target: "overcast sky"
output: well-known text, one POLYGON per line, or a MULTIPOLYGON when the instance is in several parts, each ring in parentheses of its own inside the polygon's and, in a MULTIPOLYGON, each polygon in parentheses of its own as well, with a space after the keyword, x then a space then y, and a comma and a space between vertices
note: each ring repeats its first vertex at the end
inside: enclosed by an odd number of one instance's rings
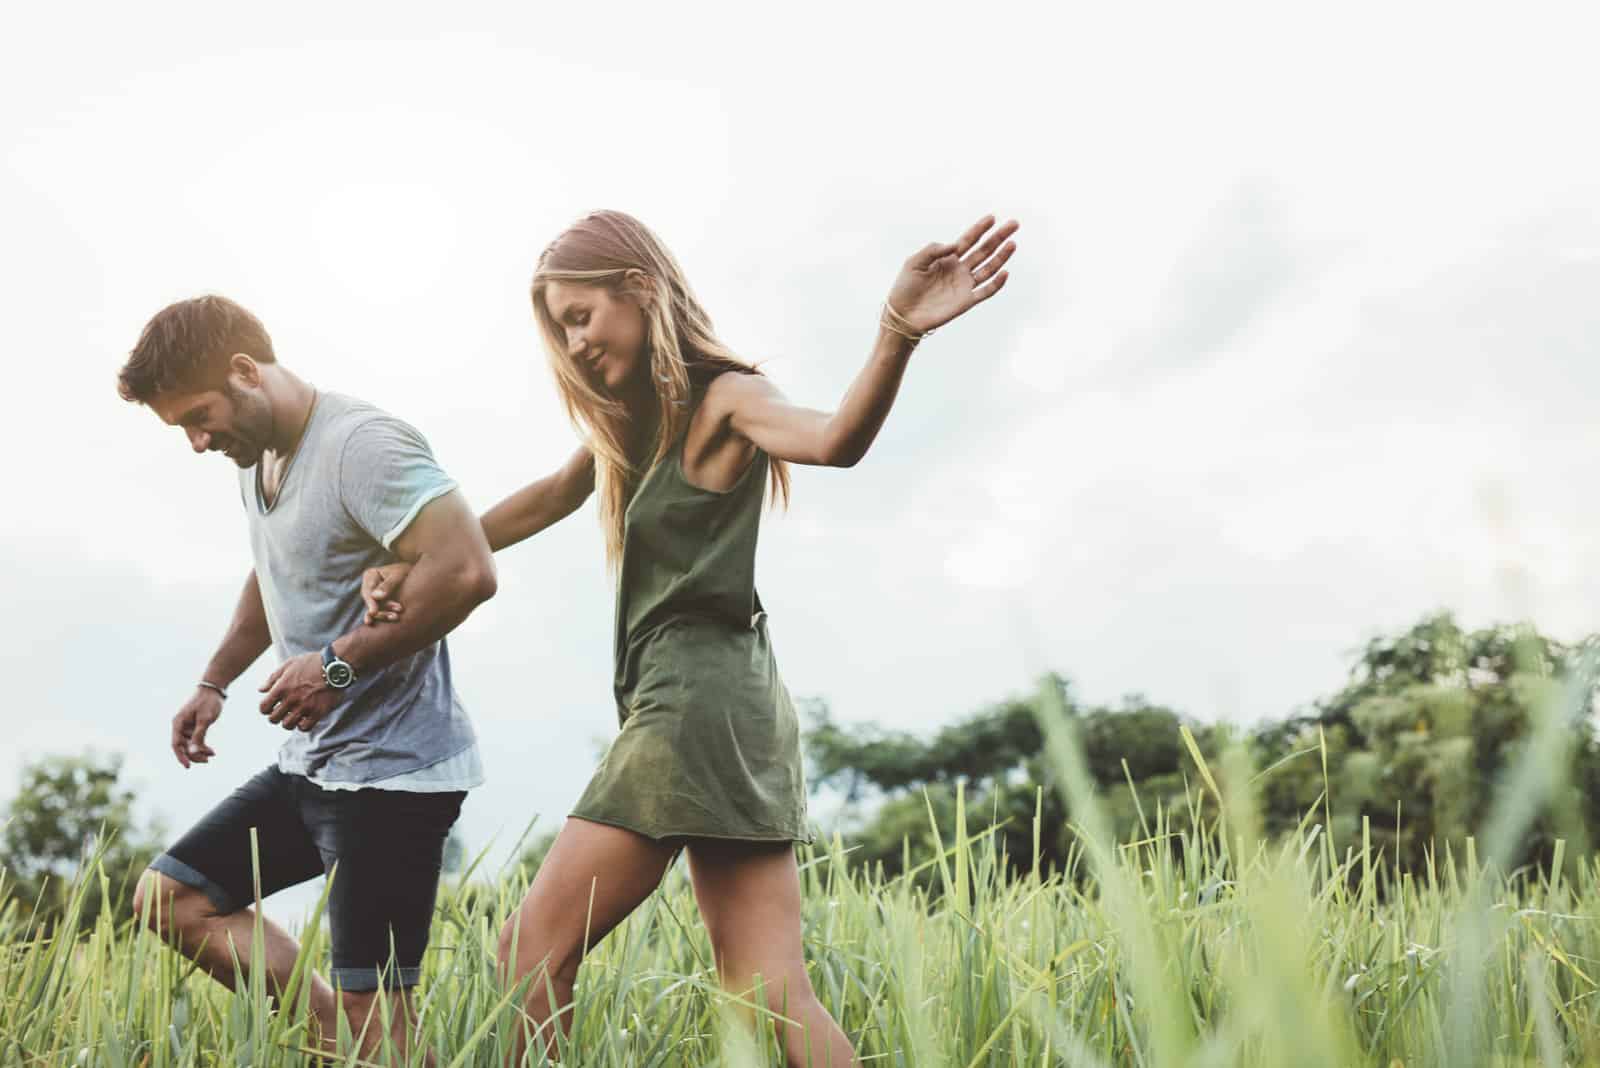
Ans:
MULTIPOLYGON (((230 462, 191 454, 181 434, 115 396, 113 376, 149 315, 170 301, 210 290, 241 300, 267 323, 283 363, 321 387, 364 396, 416 424, 480 510, 558 463, 574 447, 533 329, 525 287, 539 248, 583 210, 613 206, 639 215, 673 248, 725 337, 802 403, 832 407, 865 357, 880 300, 904 257, 990 211, 1023 221, 1009 288, 922 346, 875 451, 853 471, 799 470, 790 514, 765 522, 758 574, 784 675, 796 695, 825 697, 840 717, 926 731, 1060 670, 1093 702, 1138 690, 1200 720, 1276 718, 1339 686, 1360 643, 1444 607, 1474 625, 1526 616, 1566 639, 1600 629, 1600 507, 1592 490, 1600 320, 1600 152, 1594 136, 1595 30, 1579 10, 1336 5, 1313 17, 1272 7, 857 4, 687 5, 275 5, 259 8, 28 5, 0 34, 0 334, 11 397, 0 439, 10 463, 0 548, 6 737, 0 783, 8 794, 22 758, 95 746, 124 753, 149 807, 176 832, 270 758, 280 739, 248 696, 272 665, 255 665, 210 736, 219 758, 185 773, 167 750, 168 722, 219 639, 250 560, 230 462)), ((565 814, 615 725, 609 688, 612 596, 593 507, 500 558, 500 593, 451 638, 460 689, 484 741, 490 783, 468 801, 461 826, 473 848, 565 814)))

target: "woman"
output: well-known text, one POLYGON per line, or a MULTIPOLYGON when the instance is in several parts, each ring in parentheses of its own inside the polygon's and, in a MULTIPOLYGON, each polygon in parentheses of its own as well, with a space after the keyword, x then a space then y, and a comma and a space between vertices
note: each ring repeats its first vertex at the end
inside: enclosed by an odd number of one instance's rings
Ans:
MULTIPOLYGON (((801 1027, 781 1028, 789 1065, 856 1065, 850 1042, 816 998, 804 967, 799 876, 792 844, 807 837, 799 733, 795 714, 773 656, 752 570, 764 489, 788 501, 788 463, 849 467, 865 455, 889 411, 910 357, 921 338, 1001 290, 1017 224, 981 219, 952 244, 931 244, 907 260, 890 290, 870 357, 834 414, 800 408, 720 341, 671 254, 646 227, 625 214, 603 210, 581 219, 543 251, 532 285, 532 301, 565 406, 593 456, 594 478, 583 450, 560 471, 496 506, 482 519, 493 549, 511 544, 574 510, 597 483, 609 562, 617 573, 614 686, 621 729, 551 848, 518 910, 501 931, 500 958, 515 981, 531 977, 526 1012, 541 1026, 569 1002, 584 947, 596 944, 653 891, 679 849, 686 850, 694 890, 726 989, 752 993, 801 1027)), ((400 572, 387 570, 366 582, 371 620, 397 619, 400 572)))

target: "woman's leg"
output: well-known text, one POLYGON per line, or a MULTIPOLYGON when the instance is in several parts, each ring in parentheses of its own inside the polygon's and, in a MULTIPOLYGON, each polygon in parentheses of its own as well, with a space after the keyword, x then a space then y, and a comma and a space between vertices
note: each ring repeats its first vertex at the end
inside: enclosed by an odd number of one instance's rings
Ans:
MULTIPOLYGON (((544 1035, 547 1052, 555 1056, 554 1030, 545 1026, 553 1012, 561 1012, 560 1025, 564 1034, 571 1032, 569 1007, 578 966, 586 950, 596 945, 658 886, 676 851, 676 847, 627 830, 574 817, 565 822, 516 913, 507 920, 500 933, 499 959, 509 984, 532 976, 524 1011, 544 1035)), ((515 1047, 519 1059, 525 1043, 519 1034, 515 1047)))
POLYGON ((759 983, 766 1006, 801 1025, 798 1029, 780 1024, 780 1036, 789 1068, 855 1068, 859 1063, 847 1038, 816 997, 804 965, 801 935, 801 900, 798 867, 790 843, 761 843, 692 839, 687 847, 695 895, 709 931, 723 986, 733 993, 747 996, 759 983))

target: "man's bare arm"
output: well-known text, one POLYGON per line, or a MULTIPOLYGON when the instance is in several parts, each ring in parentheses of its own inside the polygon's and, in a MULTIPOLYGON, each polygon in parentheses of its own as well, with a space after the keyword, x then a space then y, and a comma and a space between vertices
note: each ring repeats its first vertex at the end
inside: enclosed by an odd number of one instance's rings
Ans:
POLYGON ((235 680, 270 647, 271 638, 256 572, 252 569, 241 592, 234 614, 222 641, 208 663, 202 676, 204 680, 225 688, 235 680))
POLYGON ((391 547, 397 557, 412 565, 407 592, 412 603, 406 619, 398 624, 379 627, 363 624, 334 642, 334 652, 361 674, 372 672, 438 641, 466 619, 472 610, 495 594, 497 587, 496 569, 482 526, 459 491, 453 491, 429 503, 391 547))
POLYGON ((252 569, 242 590, 231 621, 218 648, 201 674, 199 682, 173 719, 170 744, 177 761, 186 769, 194 763, 206 763, 216 752, 206 743, 206 733, 221 714, 223 699, 221 693, 270 646, 270 635, 256 574, 252 569))
MULTIPOLYGON (((379 626, 364 624, 333 641, 334 653, 352 666, 359 678, 418 651, 444 637, 496 591, 495 566, 481 526, 458 491, 452 491, 427 504, 390 548, 400 559, 413 565, 407 588, 410 605, 403 621, 379 626)), ((260 710, 286 729, 308 730, 339 703, 341 692, 324 684, 320 653, 307 653, 284 662, 268 680, 260 710)))
MULTIPOLYGON (((529 538, 571 514, 592 494, 595 483, 594 457, 587 447, 579 447, 560 468, 512 493, 485 512, 480 520, 492 552, 496 552, 529 538)), ((362 596, 366 607, 365 620, 368 624, 399 621, 405 608, 396 598, 411 569, 409 564, 399 562, 367 569, 362 578, 362 596)))

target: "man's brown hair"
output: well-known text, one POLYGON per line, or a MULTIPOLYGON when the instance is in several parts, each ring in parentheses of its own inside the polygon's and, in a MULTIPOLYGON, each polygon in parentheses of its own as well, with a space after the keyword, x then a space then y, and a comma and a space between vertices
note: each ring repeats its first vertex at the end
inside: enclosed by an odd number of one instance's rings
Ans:
POLYGON ((147 323, 118 376, 118 392, 127 401, 149 404, 158 394, 175 390, 200 389, 224 381, 229 360, 236 352, 248 355, 259 363, 275 363, 271 340, 261 322, 240 304, 215 294, 176 302, 161 310, 147 323))

